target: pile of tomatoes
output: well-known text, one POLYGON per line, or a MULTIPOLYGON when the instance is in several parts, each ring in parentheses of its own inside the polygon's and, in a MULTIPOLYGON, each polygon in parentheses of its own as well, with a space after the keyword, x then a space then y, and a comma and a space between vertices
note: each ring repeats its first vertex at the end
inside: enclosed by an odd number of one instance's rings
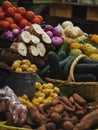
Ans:
POLYGON ((29 26, 34 23, 41 24, 43 21, 43 17, 41 15, 37 15, 32 11, 28 11, 23 7, 15 7, 10 1, 6 0, 7 1, 4 1, 0 7, 0 30, 8 30, 17 29, 21 29, 25 27, 25 26, 29 26))

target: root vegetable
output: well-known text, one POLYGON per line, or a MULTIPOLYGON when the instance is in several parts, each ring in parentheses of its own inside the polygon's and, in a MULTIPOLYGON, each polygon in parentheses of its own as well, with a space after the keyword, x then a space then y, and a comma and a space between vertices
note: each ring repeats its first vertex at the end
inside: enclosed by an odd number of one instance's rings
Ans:
POLYGON ((46 126, 47 130, 56 130, 56 126, 55 123, 51 122, 47 123, 46 126))
POLYGON ((18 53, 23 56, 26 56, 27 54, 27 49, 24 43, 22 42, 15 42, 11 45, 10 49, 11 47, 12 52, 18 53))
POLYGON ((73 124, 75 125, 80 122, 79 121, 79 120, 77 116, 73 116, 72 118, 68 117, 64 117, 63 120, 64 122, 69 121, 73 124))
POLYGON ((42 35, 42 41, 47 44, 51 44, 51 42, 52 42, 50 37, 49 36, 46 32, 43 32, 42 35))
POLYGON ((63 102, 61 100, 60 102, 64 107, 65 111, 72 112, 76 111, 75 110, 75 106, 73 106, 73 108, 70 107, 63 102))
POLYGON ((46 51, 45 47, 43 43, 38 43, 36 47, 37 47, 38 52, 41 57, 43 57, 45 55, 46 51))
POLYGON ((18 38, 20 42, 21 41, 28 44, 29 42, 30 44, 31 38, 31 34, 27 31, 23 31, 19 36, 18 38))
POLYGON ((57 112, 52 112, 50 115, 51 120, 55 123, 58 124, 60 124, 62 120, 62 116, 57 112))
POLYGON ((55 27, 52 32, 53 32, 53 35, 56 36, 61 37, 62 33, 61 29, 59 27, 55 27))
POLYGON ((56 37, 52 37, 52 44, 58 47, 62 45, 63 43, 63 39, 61 37, 55 36, 56 37))
POLYGON ((28 48, 30 54, 31 52, 32 56, 38 56, 39 54, 36 46, 32 45, 31 44, 28 48))
POLYGON ((46 127, 46 125, 44 124, 42 125, 35 130, 47 130, 46 127))
POLYGON ((31 42, 35 44, 38 44, 40 41, 39 37, 38 37, 35 35, 31 35, 31 42))
POLYGON ((76 124, 76 125, 73 130, 89 130, 91 127, 92 126, 95 124, 98 124, 98 109, 96 110, 95 110, 91 112, 86 115, 81 119, 80 123, 76 124))
POLYGON ((52 31, 54 27, 53 26, 48 24, 49 25, 45 25, 45 31, 52 31))
POLYGON ((53 35, 52 31, 46 31, 46 32, 51 39, 53 36, 53 35))
POLYGON ((78 94, 74 93, 76 94, 73 94, 73 97, 75 101, 81 105, 84 105, 88 102, 78 94))
POLYGON ((35 35, 39 37, 41 37, 42 33, 44 33, 44 31, 39 24, 34 23, 34 25, 33 23, 29 29, 30 33, 35 35))
POLYGON ((74 126, 70 121, 66 121, 62 124, 63 130, 73 130, 74 126))

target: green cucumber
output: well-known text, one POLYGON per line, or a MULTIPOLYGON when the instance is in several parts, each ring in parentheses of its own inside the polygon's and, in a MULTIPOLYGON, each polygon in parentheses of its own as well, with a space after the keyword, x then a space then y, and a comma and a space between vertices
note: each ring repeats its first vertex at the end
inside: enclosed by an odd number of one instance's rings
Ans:
POLYGON ((96 80, 96 76, 93 74, 89 73, 87 74, 75 74, 74 77, 75 81, 78 82, 95 82, 96 80))
MULTIPOLYGON (((45 77, 50 69, 49 64, 43 68, 40 73, 41 76, 44 77, 45 77)), ((64 65, 69 61, 71 57, 74 57, 72 56, 67 56, 64 60, 60 61, 59 60, 60 68, 63 69, 64 65)), ((58 57, 58 59, 59 59, 59 58, 58 57)))
POLYGON ((94 64, 90 63, 89 64, 81 63, 79 65, 78 63, 75 67, 74 72, 77 73, 94 73, 98 72, 98 63, 94 64))
POLYGON ((91 58, 83 58, 81 59, 80 59, 79 63, 86 63, 90 64, 90 63, 94 64, 98 63, 98 61, 90 59, 91 58))
POLYGON ((49 69, 52 75, 51 74, 52 77, 50 78, 58 79, 62 79, 63 77, 61 68, 59 62, 57 54, 54 52, 52 51, 48 53, 48 59, 49 69))
POLYGON ((58 57, 59 62, 60 61, 64 60, 67 56, 66 52, 62 51, 60 51, 60 53, 59 51, 57 55, 58 57))
POLYGON ((72 56, 64 66, 63 71, 63 75, 64 73, 65 80, 67 80, 69 74, 70 68, 73 62, 77 57, 78 56, 80 55, 74 55, 76 56, 72 56))

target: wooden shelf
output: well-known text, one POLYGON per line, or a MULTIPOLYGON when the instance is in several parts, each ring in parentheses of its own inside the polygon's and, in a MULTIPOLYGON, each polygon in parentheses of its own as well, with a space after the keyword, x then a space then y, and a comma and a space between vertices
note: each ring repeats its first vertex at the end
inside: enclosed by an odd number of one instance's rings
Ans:
POLYGON ((57 3, 53 4, 55 3, 50 4, 50 16, 58 17, 69 18, 78 18, 87 20, 92 21, 98 21, 98 5, 94 4, 88 4, 76 2, 59 2, 57 3))

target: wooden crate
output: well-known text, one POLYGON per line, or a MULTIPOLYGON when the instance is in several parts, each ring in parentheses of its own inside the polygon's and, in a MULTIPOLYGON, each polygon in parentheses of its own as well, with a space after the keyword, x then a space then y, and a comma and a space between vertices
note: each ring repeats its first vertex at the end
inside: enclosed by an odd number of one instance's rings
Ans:
POLYGON ((72 5, 67 5, 63 4, 65 5, 61 4, 51 4, 50 7, 50 16, 59 17, 67 18, 71 18, 72 16, 72 5))
POLYGON ((87 7, 87 18, 85 19, 92 21, 98 21, 98 7, 87 7))

